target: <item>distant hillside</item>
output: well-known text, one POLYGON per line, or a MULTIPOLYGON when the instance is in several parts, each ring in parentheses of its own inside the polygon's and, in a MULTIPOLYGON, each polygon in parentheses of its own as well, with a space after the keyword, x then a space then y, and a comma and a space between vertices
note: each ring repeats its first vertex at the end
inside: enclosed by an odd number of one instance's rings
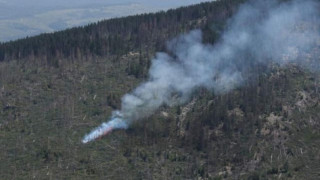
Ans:
POLYGON ((0 45, 0 61, 16 60, 39 59, 49 64, 57 64, 57 59, 89 59, 96 56, 106 56, 127 54, 131 51, 136 51, 142 49, 146 51, 151 51, 155 48, 159 50, 163 46, 167 39, 183 32, 196 28, 205 28, 210 29, 211 22, 218 27, 212 27, 218 30, 222 26, 226 19, 235 11, 235 7, 244 0, 223 0, 225 1, 210 2, 192 6, 151 14, 145 14, 136 16, 132 16, 124 18, 118 18, 99 22, 83 27, 75 28, 51 34, 45 34, 37 36, 6 43, 0 45))
MULTIPOLYGON (((75 28, 51 34, 45 34, 2 44, 0 48, 0 179, 212 179, 216 180, 227 179, 308 179, 315 180, 320 178, 320 117, 319 74, 307 71, 293 64, 285 68, 274 64, 269 64, 252 68, 252 81, 248 81, 245 86, 225 94, 219 95, 201 88, 194 93, 189 103, 173 107, 162 106, 153 116, 135 123, 127 130, 116 131, 101 139, 85 145, 81 143, 81 138, 93 128, 106 121, 112 111, 120 107, 121 97, 147 78, 150 61, 157 51, 165 50, 165 42, 178 34, 197 28, 202 28, 204 41, 212 43, 219 39, 229 17, 236 12, 242 0, 221 0, 158 13, 141 15, 104 21, 84 27, 75 28)), ((318 62, 320 47, 316 47, 310 56, 318 62)))

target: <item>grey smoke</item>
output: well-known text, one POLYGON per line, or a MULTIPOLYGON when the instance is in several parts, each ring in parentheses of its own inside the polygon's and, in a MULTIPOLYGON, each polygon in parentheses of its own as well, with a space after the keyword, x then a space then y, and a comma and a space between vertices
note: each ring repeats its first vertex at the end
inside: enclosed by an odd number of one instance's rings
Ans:
POLYGON ((157 53, 156 57, 152 60, 152 64, 149 72, 149 79, 130 93, 125 95, 122 99, 121 113, 125 121, 129 124, 133 121, 147 117, 154 113, 159 107, 165 104, 171 106, 187 102, 190 98, 190 96, 198 87, 203 87, 218 93, 225 93, 244 84, 248 79, 248 70, 251 65, 259 65, 274 63, 284 66, 290 63, 300 64, 304 67, 308 68, 307 63, 308 58, 304 58, 304 56, 320 46, 319 30, 319 2, 310 0, 304 1, 292 1, 280 3, 277 1, 270 0, 266 1, 259 0, 257 1, 250 1, 242 5, 234 17, 229 20, 225 31, 222 35, 220 41, 213 45, 202 43, 202 34, 200 30, 194 30, 188 34, 182 35, 169 42, 167 46, 171 56, 167 53, 157 53))

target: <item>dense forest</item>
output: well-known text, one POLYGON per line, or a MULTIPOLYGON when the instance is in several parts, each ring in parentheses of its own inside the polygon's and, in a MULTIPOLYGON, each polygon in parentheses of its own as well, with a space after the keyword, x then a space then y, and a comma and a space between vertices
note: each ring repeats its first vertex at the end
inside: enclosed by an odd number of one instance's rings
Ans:
MULTIPOLYGON (((166 40, 179 34, 196 28, 200 28, 208 30, 214 29, 217 34, 227 19, 232 15, 236 8, 237 4, 243 2, 243 0, 229 0, 227 1, 209 2, 187 7, 151 14, 145 14, 123 18, 119 18, 107 20, 81 27, 74 28, 59 32, 48 34, 43 34, 35 37, 31 37, 11 42, 4 43, 0 45, 0 61, 35 59, 40 59, 46 63, 56 65, 58 59, 74 60, 85 59, 83 60, 91 59, 96 56, 102 57, 107 56, 118 56, 126 54, 130 52, 139 50, 148 51, 161 50, 164 46, 166 40), (214 22, 214 27, 211 27, 212 23, 206 22, 214 22)), ((213 41, 219 36, 213 34, 207 40, 213 41)))
POLYGON ((219 39, 230 18, 245 0, 219 0, 162 12, 106 20, 85 26, 0 44, 0 179, 216 179, 319 179, 320 159, 320 116, 319 75, 305 70, 293 64, 285 68, 275 64, 269 64, 250 69, 250 73, 255 74, 245 85, 225 94, 219 94, 200 88, 195 91, 189 103, 173 107, 163 106, 153 115, 133 124, 129 129, 117 131, 99 140, 85 145, 81 143, 81 138, 93 128, 106 121, 112 111, 121 107, 121 97, 126 93, 131 91, 147 78, 151 60, 157 51, 166 51, 166 42, 177 35, 195 29, 202 29, 204 43, 214 43, 219 39))

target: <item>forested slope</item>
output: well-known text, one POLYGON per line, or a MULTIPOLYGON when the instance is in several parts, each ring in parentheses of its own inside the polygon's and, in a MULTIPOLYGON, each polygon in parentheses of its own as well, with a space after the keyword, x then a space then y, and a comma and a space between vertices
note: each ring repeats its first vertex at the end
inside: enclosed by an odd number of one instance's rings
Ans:
MULTIPOLYGON (((117 131, 99 140, 85 145, 81 143, 81 138, 94 127, 106 121, 112 111, 120 107, 121 97, 147 78, 150 61, 157 51, 165 50, 166 41, 180 33, 196 28, 202 28, 204 41, 212 43, 216 41, 225 27, 228 18, 237 11, 240 1, 222 0, 158 13, 141 15, 104 21, 84 27, 76 28, 51 34, 46 34, 6 43, 0 44, 0 179, 319 179, 320 161, 320 116, 319 75, 305 70, 293 64, 286 68, 273 64, 254 68, 252 72, 259 72, 246 85, 228 93, 219 95, 201 88, 194 93, 190 102, 180 106, 170 107, 164 106, 152 116, 134 124, 127 130, 117 131), (268 67, 268 71, 261 70, 268 67)), ((319 47, 310 57, 319 58, 319 47)))
MULTIPOLYGON (((123 18, 119 18, 103 21, 83 27, 75 28, 51 34, 45 34, 34 37, 27 38, 12 42, 4 43, 0 46, 0 61, 15 59, 21 60, 26 59, 40 59, 43 61, 47 60, 49 64, 55 64, 58 59, 89 59, 96 56, 122 55, 134 50, 154 51, 163 48, 165 43, 168 38, 173 37, 182 32, 197 28, 205 28, 210 29, 211 22, 214 22, 215 29, 219 30, 227 18, 235 11, 236 7, 242 0, 226 0, 219 2, 210 2, 188 7, 184 7, 174 10, 170 10, 166 12, 160 12, 152 14, 145 14, 123 18)), ((212 37, 212 40, 217 37, 212 37)))

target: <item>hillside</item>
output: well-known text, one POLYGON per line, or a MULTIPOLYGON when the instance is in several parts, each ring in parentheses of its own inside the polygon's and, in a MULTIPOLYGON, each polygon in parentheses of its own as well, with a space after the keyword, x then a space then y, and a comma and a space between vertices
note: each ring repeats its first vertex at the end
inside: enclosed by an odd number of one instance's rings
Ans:
MULTIPOLYGON (((184 7, 174 10, 170 10, 166 12, 160 12, 152 14, 144 14, 122 18, 107 20, 81 27, 71 29, 51 34, 44 34, 34 37, 27 38, 12 42, 0 44, 0 61, 15 59, 19 60, 32 59, 38 59, 44 63, 53 64, 57 65, 59 59, 61 61, 83 60, 87 60, 95 57, 116 56, 126 54, 131 51, 137 51, 142 50, 148 52, 158 50, 164 47, 166 40, 171 38, 182 32, 188 31, 192 29, 199 28, 210 29, 208 22, 215 22, 215 29, 220 30, 222 25, 229 16, 235 11, 235 7, 244 0, 226 0, 222 2, 203 3, 199 5, 184 7)), ((213 37, 208 40, 214 39, 214 35, 213 37)))
MULTIPOLYGON (((124 94, 133 90, 140 83, 147 79, 151 59, 157 51, 165 50, 165 42, 178 34, 197 28, 202 28, 204 42, 214 43, 218 40, 227 23, 227 19, 237 11, 240 1, 223 0, 152 14, 148 14, 104 21, 84 27, 76 28, 51 34, 45 34, 0 45, 0 179, 320 179, 320 172, 320 117, 319 74, 303 69, 295 64, 285 67, 273 64, 256 67, 251 70, 255 76, 243 86, 224 94, 217 94, 200 87, 192 96, 192 100, 183 105, 171 107, 163 105, 153 116, 134 123, 128 130, 119 130, 97 141, 85 145, 81 143, 82 136, 106 120, 113 110, 120 108, 121 98, 124 94)), ((309 55, 319 62, 319 46, 309 55)))

